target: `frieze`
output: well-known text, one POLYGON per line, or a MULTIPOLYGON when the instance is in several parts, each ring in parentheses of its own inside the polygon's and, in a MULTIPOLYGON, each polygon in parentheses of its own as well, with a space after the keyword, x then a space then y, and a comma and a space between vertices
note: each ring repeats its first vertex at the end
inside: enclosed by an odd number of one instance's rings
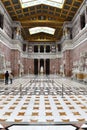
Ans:
POLYGON ((44 59, 42 58, 47 59, 52 59, 61 58, 62 56, 62 54, 60 53, 56 53, 54 54, 50 53, 52 54, 44 53, 40 54, 42 53, 35 54, 37 53, 33 54, 35 53, 31 54, 33 53, 29 54, 30 53, 26 54, 28 53, 23 53, 22 57, 24 58, 33 59, 44 59))

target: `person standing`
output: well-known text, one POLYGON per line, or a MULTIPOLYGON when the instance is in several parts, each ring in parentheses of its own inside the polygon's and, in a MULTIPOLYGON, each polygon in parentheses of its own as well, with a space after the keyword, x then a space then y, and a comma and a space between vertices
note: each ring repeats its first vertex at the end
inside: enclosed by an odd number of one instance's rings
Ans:
POLYGON ((5 76, 5 84, 9 84, 8 83, 9 74, 8 71, 6 71, 5 76))
POLYGON ((11 73, 9 74, 10 84, 12 84, 13 78, 13 74, 11 73))

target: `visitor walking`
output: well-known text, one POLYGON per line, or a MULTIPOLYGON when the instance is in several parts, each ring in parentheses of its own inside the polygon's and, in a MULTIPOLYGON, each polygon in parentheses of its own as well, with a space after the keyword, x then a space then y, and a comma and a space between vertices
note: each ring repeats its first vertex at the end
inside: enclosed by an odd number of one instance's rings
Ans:
POLYGON ((13 74, 11 73, 9 74, 10 84, 12 84, 13 80, 13 74))
POLYGON ((6 71, 5 76, 5 84, 9 84, 8 83, 9 74, 8 71, 6 71))

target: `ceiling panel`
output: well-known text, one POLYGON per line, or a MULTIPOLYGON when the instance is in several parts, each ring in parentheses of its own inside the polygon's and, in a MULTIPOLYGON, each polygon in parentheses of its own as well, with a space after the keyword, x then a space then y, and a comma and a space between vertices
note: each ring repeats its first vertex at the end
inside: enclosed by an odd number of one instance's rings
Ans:
POLYGON ((24 8, 24 9, 21 7, 20 0, 2 0, 3 4, 4 4, 6 9, 10 15, 13 20, 20 21, 23 27, 22 30, 22 35, 25 40, 29 40, 30 41, 35 40, 35 41, 37 40, 38 42, 38 39, 40 36, 44 38, 43 40, 47 38, 48 41, 52 40, 53 37, 53 40, 57 40, 56 41, 60 39, 62 35, 62 28, 64 21, 68 21, 67 20, 71 21, 78 9, 83 1, 84 0, 65 0, 64 4, 62 9, 53 7, 52 6, 44 5, 43 4, 35 6, 24 8), (32 36, 28 33, 28 29, 32 27, 36 27, 39 26, 43 26, 54 27, 56 30, 54 36, 46 34, 46 35, 43 33, 35 35, 32 35, 32 36))

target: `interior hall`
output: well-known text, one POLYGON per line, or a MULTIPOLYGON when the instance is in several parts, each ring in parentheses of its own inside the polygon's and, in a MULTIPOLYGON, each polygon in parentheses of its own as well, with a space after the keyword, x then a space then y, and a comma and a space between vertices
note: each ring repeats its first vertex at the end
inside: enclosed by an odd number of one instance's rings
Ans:
POLYGON ((87 0, 0 0, 0 130, 45 130, 83 130, 87 130, 87 0))

